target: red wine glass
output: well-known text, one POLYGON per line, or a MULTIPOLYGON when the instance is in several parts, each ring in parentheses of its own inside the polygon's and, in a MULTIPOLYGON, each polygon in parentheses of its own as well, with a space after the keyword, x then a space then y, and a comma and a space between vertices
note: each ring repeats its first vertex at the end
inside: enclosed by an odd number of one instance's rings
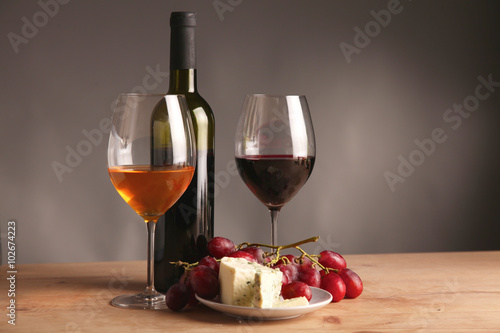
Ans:
POLYGON ((108 147, 108 169, 111 180, 117 191, 127 203, 146 223, 148 235, 147 270, 147 287, 142 293, 117 296, 111 301, 112 305, 123 308, 166 309, 165 296, 154 289, 154 238, 156 222, 181 196, 187 188, 193 176, 196 163, 196 148, 195 137, 187 103, 183 95, 171 95, 121 94, 114 109, 108 147))
POLYGON ((306 97, 302 95, 282 95, 250 94, 245 97, 238 123, 235 138, 235 158, 239 173, 244 182, 253 193, 270 210, 272 227, 272 245, 278 245, 277 228, 278 215, 282 207, 296 195, 308 179, 313 169, 316 153, 314 131, 306 97))

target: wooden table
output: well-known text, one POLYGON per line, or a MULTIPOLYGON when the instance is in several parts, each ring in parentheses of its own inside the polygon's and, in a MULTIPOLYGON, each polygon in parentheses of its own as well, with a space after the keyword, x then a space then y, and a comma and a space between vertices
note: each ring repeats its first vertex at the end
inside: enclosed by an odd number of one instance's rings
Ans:
POLYGON ((8 296, 9 285, 6 265, 1 266, 1 312, 0 332, 204 332, 304 332, 405 332, 500 332, 500 252, 465 252, 460 253, 381 254, 377 255, 349 255, 345 257, 349 266, 361 276, 364 282, 364 292, 359 298, 330 304, 321 310, 292 319, 278 321, 238 320, 201 306, 180 312, 118 309, 109 304, 110 299, 117 295, 127 292, 141 291, 145 285, 145 261, 56 264, 36 264, 20 265, 16 266, 15 298, 8 296), (8 307, 10 299, 15 299, 15 326, 8 324, 8 307))

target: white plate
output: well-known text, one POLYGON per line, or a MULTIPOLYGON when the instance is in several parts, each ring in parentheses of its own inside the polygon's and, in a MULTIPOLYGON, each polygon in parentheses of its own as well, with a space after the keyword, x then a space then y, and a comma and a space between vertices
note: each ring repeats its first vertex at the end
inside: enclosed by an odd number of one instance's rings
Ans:
POLYGON ((295 307, 283 308, 263 308, 265 309, 249 307, 237 306, 223 304, 218 301, 212 301, 204 299, 196 295, 196 298, 203 304, 213 309, 221 312, 233 317, 242 318, 260 318, 264 320, 276 320, 294 318, 299 316, 319 309, 330 303, 332 299, 331 294, 323 289, 311 287, 312 297, 308 305, 295 307))

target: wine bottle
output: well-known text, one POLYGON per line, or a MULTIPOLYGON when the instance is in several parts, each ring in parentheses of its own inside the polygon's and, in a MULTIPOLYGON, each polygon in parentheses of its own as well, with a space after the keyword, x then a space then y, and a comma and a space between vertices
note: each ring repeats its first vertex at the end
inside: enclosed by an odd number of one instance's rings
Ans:
MULTIPOLYGON (((155 288, 161 292, 166 292, 171 285, 178 281, 183 272, 183 268, 170 264, 178 261, 195 262, 208 254, 207 243, 213 236, 214 226, 214 115, 209 105, 200 95, 197 90, 197 80, 195 42, 196 12, 172 12, 170 19, 171 36, 170 43, 170 63, 169 94, 181 94, 185 95, 192 119, 195 132, 197 147, 197 163, 193 179, 182 197, 157 222, 155 242, 155 288)), ((161 113, 155 113, 155 117, 161 117, 161 113)))

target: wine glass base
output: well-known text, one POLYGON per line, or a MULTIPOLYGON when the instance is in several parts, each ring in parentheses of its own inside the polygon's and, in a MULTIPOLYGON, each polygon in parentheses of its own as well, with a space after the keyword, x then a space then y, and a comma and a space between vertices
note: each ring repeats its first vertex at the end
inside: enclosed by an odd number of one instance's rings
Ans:
POLYGON ((139 309, 147 309, 158 310, 167 309, 165 298, 165 295, 159 293, 151 295, 149 295, 142 293, 137 294, 128 294, 115 297, 111 302, 113 306, 122 308, 139 309))

